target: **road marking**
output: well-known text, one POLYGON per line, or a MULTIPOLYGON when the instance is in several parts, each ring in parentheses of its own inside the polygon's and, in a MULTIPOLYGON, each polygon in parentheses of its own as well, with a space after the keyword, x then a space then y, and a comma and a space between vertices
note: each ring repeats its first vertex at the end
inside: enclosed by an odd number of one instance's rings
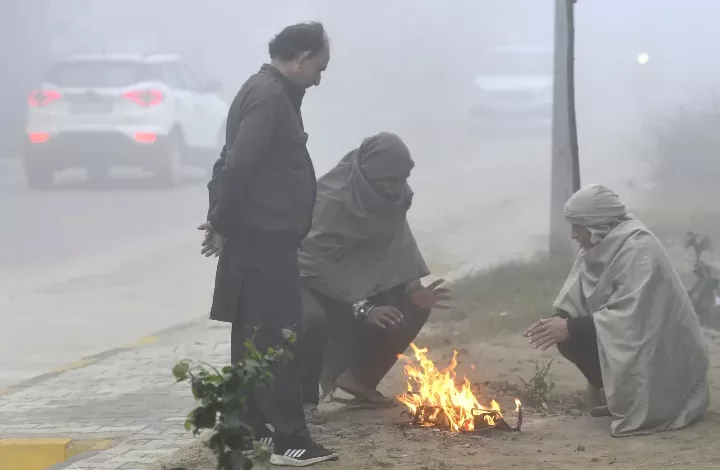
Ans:
POLYGON ((129 347, 133 348, 140 347, 157 343, 159 337, 155 336, 148 336, 142 338, 136 342, 129 346, 129 347))
POLYGON ((85 367, 97 361, 90 359, 81 359, 55 369, 51 372, 56 373, 62 373, 67 372, 85 367))

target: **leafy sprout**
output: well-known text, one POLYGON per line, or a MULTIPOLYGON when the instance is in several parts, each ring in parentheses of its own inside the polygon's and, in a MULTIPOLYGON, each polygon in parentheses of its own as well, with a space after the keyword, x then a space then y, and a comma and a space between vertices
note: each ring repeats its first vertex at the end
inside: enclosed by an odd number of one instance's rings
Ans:
POLYGON ((172 369, 172 373, 178 383, 188 383, 194 398, 198 404, 189 414, 185 422, 185 429, 192 432, 196 436, 205 431, 211 431, 207 444, 217 457, 217 470, 248 470, 253 468, 254 462, 268 462, 271 453, 267 446, 255 441, 254 431, 244 420, 247 410, 247 398, 254 393, 257 387, 273 387, 272 367, 276 364, 284 364, 293 359, 292 348, 297 340, 294 331, 285 329, 283 333, 283 344, 275 348, 270 347, 262 354, 254 345, 252 339, 245 342, 245 356, 240 362, 219 368, 206 363, 184 360, 177 363, 172 369))

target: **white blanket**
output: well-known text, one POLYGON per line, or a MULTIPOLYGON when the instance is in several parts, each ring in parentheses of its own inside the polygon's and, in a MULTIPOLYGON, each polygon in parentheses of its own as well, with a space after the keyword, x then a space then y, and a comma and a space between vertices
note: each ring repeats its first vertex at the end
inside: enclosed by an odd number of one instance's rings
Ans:
POLYGON ((602 376, 609 410, 612 414, 611 434, 616 437, 683 428, 705 414, 709 403, 708 354, 701 327, 685 289, 673 268, 666 252, 659 241, 640 221, 629 216, 611 230, 591 249, 581 251, 566 282, 554 304, 555 308, 576 317, 592 315, 596 327, 602 376))

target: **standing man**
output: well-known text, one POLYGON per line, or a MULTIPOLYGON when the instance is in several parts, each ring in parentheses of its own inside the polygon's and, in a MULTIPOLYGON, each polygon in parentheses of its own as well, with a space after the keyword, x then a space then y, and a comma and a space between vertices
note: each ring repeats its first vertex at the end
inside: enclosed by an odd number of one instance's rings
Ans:
MULTIPOLYGON (((270 64, 266 64, 243 85, 230 107, 227 124, 226 143, 209 184, 210 206, 207 223, 199 227, 206 231, 206 239, 213 239, 222 244, 216 277, 211 319, 232 323, 231 358, 233 364, 243 359, 245 341, 251 339, 260 351, 284 342, 282 331, 287 328, 297 330, 301 322, 301 303, 297 249, 310 230, 316 195, 316 180, 312 162, 306 147, 307 137, 301 115, 301 105, 306 89, 318 85, 329 61, 329 42, 321 23, 306 23, 286 27, 269 44, 270 64)), ((274 444, 274 451, 270 461, 273 465, 302 467, 339 458, 336 454, 313 442, 308 431, 303 410, 301 385, 298 367, 293 363, 274 368, 274 387, 260 390, 249 400, 247 422, 255 430, 255 439, 274 444)))

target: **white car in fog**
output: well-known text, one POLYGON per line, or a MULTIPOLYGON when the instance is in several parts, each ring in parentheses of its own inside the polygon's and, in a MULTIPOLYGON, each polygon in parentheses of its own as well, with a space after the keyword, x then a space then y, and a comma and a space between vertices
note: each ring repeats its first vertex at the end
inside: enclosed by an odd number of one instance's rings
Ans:
POLYGON ((478 72, 473 79, 472 101, 470 105, 471 120, 475 128, 487 130, 506 129, 518 130, 549 129, 552 118, 553 86, 553 70, 554 58, 552 48, 528 46, 505 46, 492 49, 482 58, 478 72))
POLYGON ((209 168, 216 159, 223 144, 228 105, 219 95, 221 85, 218 81, 200 82, 191 69, 175 55, 155 55, 143 56, 97 55, 75 56, 55 63, 46 74, 40 87, 29 94, 26 127, 26 143, 22 156, 30 188, 48 187, 53 183, 54 173, 68 168, 84 168, 91 179, 104 179, 112 167, 136 167, 153 172, 163 184, 173 185, 177 180, 179 165, 191 165, 209 168))

